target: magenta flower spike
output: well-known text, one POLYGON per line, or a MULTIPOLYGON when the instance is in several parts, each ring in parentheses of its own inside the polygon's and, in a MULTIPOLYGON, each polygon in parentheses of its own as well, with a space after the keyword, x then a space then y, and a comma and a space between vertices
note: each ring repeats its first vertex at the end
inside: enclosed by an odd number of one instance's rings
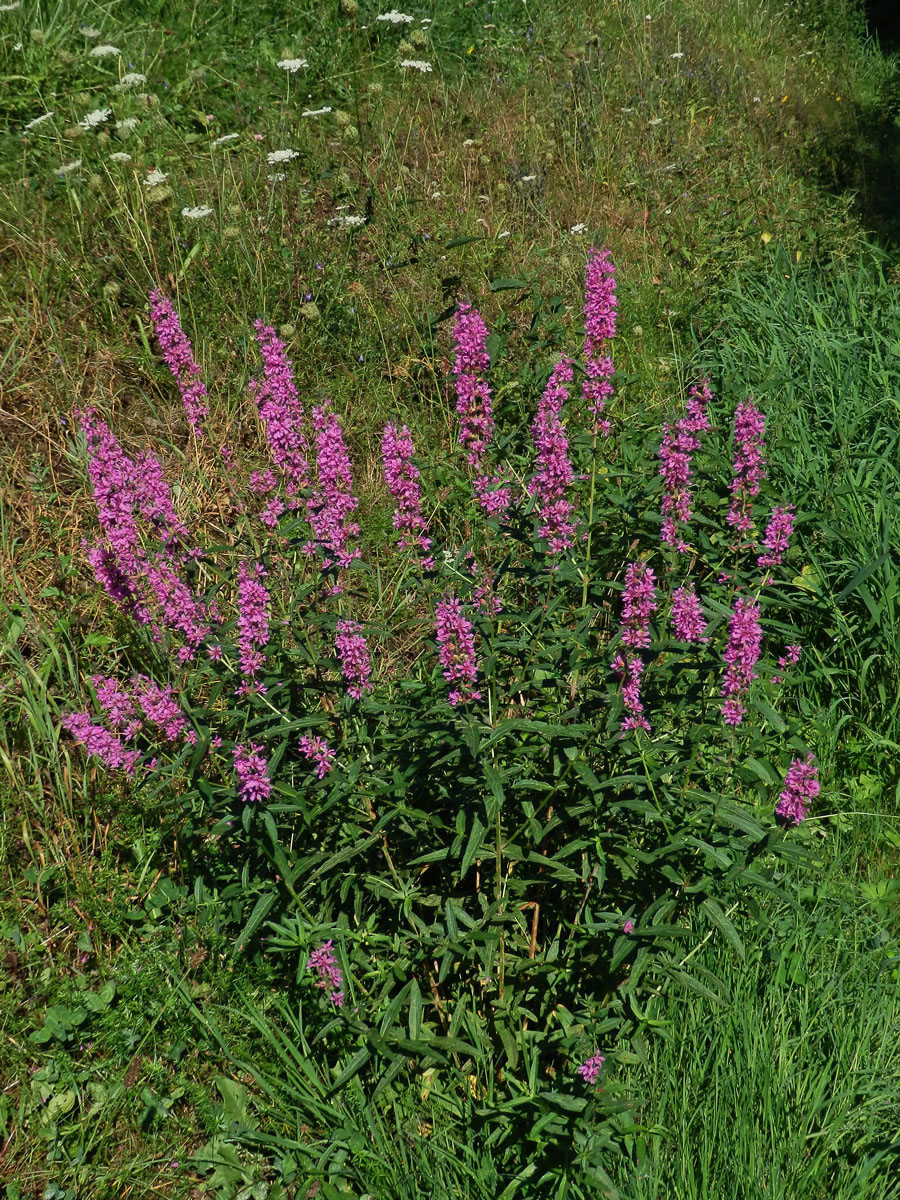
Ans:
POLYGON ((738 405, 735 417, 733 441, 733 480, 730 486, 732 501, 726 520, 743 537, 753 529, 752 499, 759 494, 760 483, 766 476, 766 465, 764 441, 765 417, 749 399, 738 405))
POLYGON ((512 502, 511 489, 503 475, 488 469, 486 461, 488 447, 493 437, 495 424, 492 412, 492 394, 486 375, 490 365, 490 357, 487 348, 488 330, 481 316, 471 304, 461 304, 458 310, 453 332, 455 353, 452 371, 456 378, 457 410, 459 417, 459 441, 466 453, 468 462, 476 472, 473 488, 477 502, 488 517, 505 517, 512 502))
POLYGON ((649 732, 650 726, 644 714, 644 708, 640 693, 644 664, 638 651, 651 645, 650 622, 653 612, 657 609, 655 573, 645 562, 632 562, 627 568, 623 600, 621 640, 628 649, 624 654, 617 654, 611 667, 621 680, 623 703, 628 715, 623 719, 620 729, 624 732, 641 728, 649 732))
POLYGON ((251 566, 242 561, 238 568, 238 642, 240 666, 245 681, 240 694, 252 689, 253 681, 262 669, 264 662, 263 652, 269 640, 269 594, 262 581, 266 576, 266 572, 259 562, 251 566))
POLYGON ((763 544, 764 552, 757 557, 757 565, 766 568, 781 564, 787 551, 795 520, 794 506, 790 504, 785 507, 774 507, 766 529, 763 544))
POLYGON ((599 1053, 596 1053, 578 1067, 578 1073, 585 1082, 590 1085, 595 1084, 606 1058, 599 1053))
POLYGON ((382 451, 386 483, 395 503, 393 526, 400 533, 399 546, 401 550, 413 549, 421 550, 425 556, 420 563, 425 570, 433 567, 433 559, 428 554, 432 543, 427 534, 427 525, 422 513, 422 502, 419 470, 412 461, 414 450, 412 438, 407 427, 403 426, 399 432, 390 423, 385 426, 382 442, 382 451))
POLYGON ((201 377, 201 368, 194 359, 191 343, 182 330, 179 318, 168 298, 158 288, 150 293, 150 316, 162 354, 179 388, 189 423, 198 437, 203 437, 202 421, 208 411, 206 403, 207 389, 201 377))
POLYGON ((707 624, 703 614, 700 600, 692 585, 686 585, 674 590, 672 598, 671 619, 674 635, 680 642, 704 642, 707 624))
POLYGON ((463 615, 461 602, 458 597, 451 595, 437 604, 435 611, 437 640, 439 648, 439 658, 444 677, 453 687, 448 697, 451 706, 481 698, 481 693, 473 689, 478 677, 473 627, 470 621, 463 615))
POLYGON ((663 522, 661 540, 681 553, 689 553, 691 548, 679 531, 678 524, 687 525, 692 514, 690 485, 692 456, 700 447, 699 433, 708 431, 711 426, 705 409, 712 396, 707 380, 691 388, 685 412, 675 425, 666 424, 659 452, 660 462, 659 472, 664 482, 662 505, 663 522))
POLYGON ((234 746, 233 755, 234 770, 238 781, 238 793, 242 801, 252 803, 267 800, 271 793, 272 784, 267 772, 268 764, 262 753, 263 747, 259 743, 249 742, 249 749, 242 744, 234 746))
POLYGON ((583 398, 586 402, 589 415, 593 418, 594 432, 602 431, 608 436, 611 424, 602 415, 607 401, 613 392, 612 381, 614 366, 606 344, 615 337, 617 313, 615 270, 609 251, 592 248, 588 255, 585 280, 585 321, 583 398))
POLYGON ((814 762, 813 755, 809 754, 805 759, 793 759, 785 776, 784 787, 775 810, 777 814, 796 825, 806 819, 809 803, 817 797, 820 791, 820 784, 818 778, 818 769, 814 762))
POLYGON ((533 438, 536 450, 538 469, 527 490, 535 499, 540 524, 539 533, 549 544, 550 553, 556 555, 573 545, 575 528, 571 519, 572 505, 565 494, 575 479, 569 453, 568 437, 560 417, 562 406, 568 398, 568 387, 574 376, 571 360, 564 359, 556 364, 541 398, 532 428, 533 438))
POLYGON ((173 685, 163 686, 146 676, 134 676, 132 680, 133 694, 146 722, 156 726, 167 741, 174 742, 188 732, 188 722, 177 700, 173 685))
POLYGON ((130 775, 134 773, 135 768, 141 756, 139 750, 127 750, 120 736, 107 730, 104 726, 93 723, 89 713, 67 713, 62 720, 62 726, 85 750, 88 755, 96 757, 110 769, 121 770, 130 775))
POLYGON ((344 1002, 343 981, 343 976, 334 954, 332 940, 328 940, 310 955, 307 968, 317 974, 316 986, 331 993, 329 998, 335 1007, 342 1007, 344 1002))
POLYGON ((348 693, 352 698, 361 699, 364 692, 372 690, 371 674, 372 670, 368 646, 360 624, 352 620, 342 619, 337 622, 336 639, 336 646, 341 665, 342 674, 348 686, 348 693))
POLYGON ((322 566, 326 569, 335 563, 345 568, 361 555, 361 549, 351 546, 351 540, 359 535, 359 525, 350 518, 360 502, 354 495, 351 464, 338 418, 327 403, 313 408, 313 420, 317 453, 316 472, 318 485, 307 501, 307 512, 314 539, 303 548, 308 555, 314 553, 317 545, 322 554, 322 566))
POLYGON ((762 641, 759 604, 739 596, 735 601, 729 623, 729 641, 723 656, 726 666, 721 692, 725 700, 721 710, 726 724, 736 726, 742 723, 746 710, 744 700, 752 682, 757 678, 756 665, 760 656, 762 641))
POLYGON ((320 780, 331 771, 337 753, 328 746, 327 742, 322 737, 305 734, 299 740, 299 747, 302 754, 314 763, 316 775, 320 780))
MULTIPOLYGON (((263 423, 272 459, 285 477, 287 495, 292 496, 309 487, 309 447, 304 427, 305 413, 297 392, 292 369, 283 344, 273 328, 258 320, 254 324, 263 364, 263 376, 261 380, 252 380, 249 386, 263 423)), ((274 509, 270 501, 267 524, 274 524, 278 514, 273 517, 274 509)))

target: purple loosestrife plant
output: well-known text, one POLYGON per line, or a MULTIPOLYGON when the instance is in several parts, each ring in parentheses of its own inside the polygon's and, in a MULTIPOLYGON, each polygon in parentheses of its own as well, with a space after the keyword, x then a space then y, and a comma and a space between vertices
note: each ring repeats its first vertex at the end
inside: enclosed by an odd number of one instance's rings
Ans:
POLYGON ((207 390, 202 378, 202 369, 194 359, 191 343, 182 330, 179 318, 170 301, 158 288, 150 293, 150 316, 161 352, 181 392, 184 407, 190 426, 198 437, 203 437, 203 420, 208 411, 206 403, 207 390))
POLYGON ((360 624, 352 620, 343 619, 338 621, 335 641, 343 677, 346 682, 349 696, 355 699, 361 699, 365 691, 372 691, 374 686, 371 680, 372 670, 368 646, 360 624))
POLYGON ((359 503, 353 492, 352 468, 338 418, 327 403, 313 408, 313 422, 317 454, 316 471, 317 486, 306 503, 313 538, 305 548, 307 554, 321 553, 323 570, 336 565, 344 569, 361 556, 360 548, 351 544, 359 533, 359 525, 351 518, 359 503))
POLYGON ((447 596, 435 608, 436 634, 439 650, 439 659, 445 679, 453 685, 448 697, 451 706, 481 698, 481 693, 473 688, 478 678, 478 674, 473 627, 470 621, 463 615, 461 601, 457 596, 447 596))
POLYGON ((603 1055, 598 1052, 589 1058, 578 1067, 578 1073, 586 1084, 593 1086, 596 1082, 603 1066, 606 1060, 603 1055))
POLYGON ((700 642, 706 640, 705 635, 707 627, 700 601, 692 585, 688 584, 674 590, 672 596, 671 619, 674 635, 680 642, 700 642))
POLYGON ((782 564, 784 554, 787 552, 795 520, 794 506, 790 504, 784 507, 775 505, 768 523, 763 541, 764 552, 757 557, 757 566, 767 568, 782 564))
POLYGON ((486 463, 488 447, 493 437, 495 424, 492 412, 492 393, 486 375, 491 363, 487 347, 488 330, 478 311, 469 304, 461 304, 458 310, 453 332, 454 344, 453 371, 457 396, 456 410, 459 416, 459 442, 465 451, 468 463, 476 473, 473 487, 476 499, 487 516, 506 517, 512 501, 511 490, 503 475, 489 470, 486 463))
POLYGON ((329 747, 324 739, 318 736, 304 734, 299 740, 299 749, 303 756, 314 763, 315 773, 320 780, 331 771, 336 755, 335 751, 329 747))
POLYGON ((333 940, 328 940, 311 954, 308 961, 308 969, 318 975, 315 983, 316 987, 330 992, 329 1000, 336 1007, 342 1007, 344 1002, 343 981, 343 976, 333 951, 333 940))
POLYGON ((659 454, 661 462, 659 472, 664 482, 662 505, 663 522, 661 536, 663 542, 683 554, 689 553, 691 548, 679 530, 679 524, 685 527, 691 518, 692 504, 690 488, 692 456, 700 447, 699 433, 709 431, 710 425, 706 410, 712 395, 707 381, 691 388, 685 412, 675 425, 666 424, 659 454))
POLYGON ((628 565, 623 598, 621 641, 629 649, 623 654, 617 654, 613 662, 613 670, 622 682, 622 699, 628 715, 621 721, 622 732, 639 729, 649 732, 650 726, 644 714, 644 709, 640 694, 644 663, 638 651, 649 646, 651 641, 650 622, 653 613, 658 607, 656 596, 656 581, 653 569, 643 562, 635 562, 628 565))
POLYGON ((238 645, 243 682, 238 694, 259 688, 255 681, 264 664, 264 650, 269 641, 270 598, 267 590, 262 582, 267 573, 259 562, 252 565, 242 562, 238 565, 238 645))
POLYGON ((104 726, 93 723, 89 714, 82 712, 72 712, 63 717, 62 726, 78 744, 82 745, 89 756, 97 757, 104 765, 113 770, 121 770, 132 776, 141 757, 140 751, 127 749, 120 736, 107 730, 104 726))
POLYGON ((741 724, 746 713, 745 699, 752 683, 758 677, 756 667, 761 652, 762 636, 759 604, 741 596, 735 600, 729 624, 728 644, 723 655, 726 666, 721 692, 726 699, 721 710, 726 724, 734 726, 741 724))
POLYGON ((610 431, 610 422, 602 416, 607 402, 613 391, 612 382, 614 368, 608 345, 616 335, 617 307, 615 268, 608 250, 598 250, 592 248, 589 252, 586 270, 584 311, 585 316, 584 363, 585 378, 583 384, 583 395, 595 434, 602 430, 607 436, 610 431))
POLYGON ((271 793, 272 783, 268 775, 268 763, 263 754, 263 745, 251 741, 248 747, 242 744, 234 746, 233 757, 234 771, 238 784, 238 794, 241 800, 247 803, 257 804, 268 799, 271 793))
POLYGON ((566 494, 573 482, 574 475, 569 455, 569 443, 561 417, 562 406, 568 398, 568 384, 572 383, 574 373, 571 359, 562 359, 555 367, 543 393, 532 429, 537 458, 538 469, 529 486, 529 492, 535 499, 540 526, 538 534, 548 542, 550 554, 557 554, 573 545, 574 525, 571 518, 573 505, 566 494))
POLYGON ((805 759, 793 759, 785 777, 784 786, 775 809, 776 813, 790 823, 797 825, 806 819, 809 804, 819 795, 818 767, 814 764, 813 755, 809 754, 805 759))
POLYGON ((740 542, 753 528, 752 501, 759 493, 761 481, 766 477, 766 461, 764 449, 765 417, 748 398, 739 404, 735 416, 733 442, 733 480, 731 484, 732 500, 726 521, 735 531, 740 542))
MULTIPOLYGON (((295 505, 297 495, 309 488, 309 447, 305 427, 305 413, 297 392, 292 369, 283 344, 273 328, 258 320, 254 324, 263 365, 263 377, 251 381, 250 389, 265 429, 266 438, 273 461, 282 473, 290 503, 295 505)), ((274 503, 270 502, 264 523, 272 525, 276 519, 274 503)), ((274 476, 271 483, 274 488, 274 476)))
POLYGON ((427 534, 427 525, 422 513, 422 502, 420 472, 413 462, 414 448, 412 438, 407 427, 403 426, 399 431, 390 423, 385 426, 382 442, 382 450, 385 479, 395 505, 392 523, 400 535, 398 545, 401 550, 415 549, 422 552, 421 564, 424 569, 431 569, 434 565, 429 553, 432 543, 427 534))

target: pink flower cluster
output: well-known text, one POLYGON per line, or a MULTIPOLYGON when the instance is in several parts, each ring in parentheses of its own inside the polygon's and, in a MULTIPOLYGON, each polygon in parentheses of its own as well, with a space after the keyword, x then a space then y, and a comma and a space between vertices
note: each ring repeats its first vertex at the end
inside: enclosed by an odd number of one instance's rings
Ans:
MULTIPOLYGON (((798 662, 802 652, 802 647, 798 644, 791 644, 786 647, 785 652, 778 660, 778 665, 781 670, 785 671, 798 662)), ((771 678, 771 683, 776 684, 783 682, 783 677, 780 673, 776 673, 771 678)))
POLYGON ((817 797, 820 791, 820 784, 818 778, 818 769, 813 760, 813 755, 809 754, 805 759, 793 759, 785 776, 785 785, 775 809, 776 813, 795 825, 800 824, 806 817, 809 803, 817 797))
POLYGON ((238 614, 237 618, 239 658, 244 681, 238 694, 244 694, 252 689, 252 682, 262 669, 264 662, 263 651, 269 640, 269 594, 262 582, 267 573, 259 562, 251 565, 241 561, 238 568, 238 614))
POLYGON ((675 637, 681 642, 698 642, 706 640, 705 635, 707 624, 703 614, 700 600, 692 585, 685 585, 674 590, 672 598, 671 619, 675 637))
POLYGON ((336 755, 334 750, 330 748, 322 737, 305 734, 299 740, 299 746, 301 753, 315 764, 315 771, 318 778, 322 779, 332 768, 336 755))
POLYGON ((503 476, 486 469, 484 459, 495 428, 492 412, 492 392, 485 376, 491 362, 487 349, 488 330, 479 313, 469 304, 461 304, 454 325, 454 360, 452 371, 456 378, 457 410, 459 417, 459 441, 466 453, 468 462, 477 473, 473 488, 476 498, 485 514, 492 517, 505 517, 511 503, 511 490, 503 476))
POLYGON ((790 504, 785 507, 774 506, 767 526, 763 542, 764 552, 757 557, 757 564, 764 568, 780 565, 787 550, 795 521, 794 506, 790 504))
POLYGON ((433 559, 428 555, 432 542, 426 534, 427 526, 422 513, 422 502, 419 470, 412 461, 414 450, 413 442, 408 428, 404 425, 399 432, 390 423, 385 426, 382 442, 382 449, 385 477, 388 488, 395 502, 393 525, 400 534, 399 546, 401 550, 415 548, 423 552, 422 567, 427 570, 433 566, 433 559))
POLYGON ((194 361, 191 343, 182 330, 179 318, 170 301, 158 288, 150 293, 150 316, 162 354, 179 388, 189 423, 198 437, 203 436, 202 421, 208 410, 206 404, 207 390, 201 376, 201 367, 194 361))
POLYGON ((615 270, 609 251, 592 248, 589 252, 585 279, 585 329, 584 352, 585 378, 582 391, 589 413, 593 419, 595 431, 601 430, 608 435, 611 423, 601 417, 606 404, 613 391, 611 380, 614 373, 613 361, 605 345, 615 337, 617 313, 615 270))
POLYGON ((268 763, 262 753, 263 747, 259 743, 249 742, 249 749, 242 744, 234 746, 233 753, 234 770, 238 781, 238 792, 242 802, 257 803, 268 799, 273 786, 267 772, 268 763))
POLYGON ((312 555, 318 547, 322 555, 322 567, 327 569, 335 564, 345 568, 362 555, 360 549, 351 545, 351 540, 359 534, 359 525, 350 518, 360 502, 353 494, 352 467, 338 418, 327 403, 313 408, 313 424, 317 451, 316 474, 316 487, 307 502, 307 510, 313 538, 304 548, 305 553, 312 555))
POLYGON ((342 1007, 344 1002, 343 977, 334 954, 332 940, 328 940, 310 955, 307 968, 317 974, 316 986, 331 993, 329 998, 335 1007, 342 1007))
POLYGON ((578 1073, 587 1084, 591 1085, 595 1084, 606 1058, 599 1053, 595 1053, 577 1068, 578 1073))
POLYGON ((84 748, 88 755, 98 757, 109 769, 124 770, 127 774, 132 775, 141 756, 139 751, 126 749, 121 737, 109 731, 102 725, 93 723, 89 714, 82 712, 74 712, 65 715, 62 720, 62 727, 84 748))
POLYGON ((758 495, 761 480, 765 478, 766 461, 764 451, 764 416, 749 399, 739 404, 735 416, 733 442, 734 451, 733 468, 734 477, 730 487, 733 499, 726 519, 739 535, 746 535, 753 527, 752 498, 758 495))
MULTIPOLYGON (((305 413, 297 392, 292 369, 283 344, 273 328, 258 320, 254 324, 263 364, 262 380, 252 380, 249 386, 263 424, 272 459, 285 476, 287 496, 292 497, 309 487, 309 450, 304 428, 305 413)), ((266 524, 273 525, 277 520, 276 503, 271 501, 263 517, 266 524)))
POLYGON ((457 596, 450 596, 437 604, 435 612, 436 622, 436 635, 439 648, 439 658, 445 680, 454 685, 448 697, 451 706, 481 698, 481 693, 473 688, 478 676, 473 627, 463 614, 461 602, 457 596))
POLYGON ((650 726, 644 714, 644 707, 640 694, 644 663, 637 651, 650 645, 650 621, 652 614, 657 608, 655 575, 652 569, 643 562, 633 562, 627 567, 623 603, 621 640, 629 649, 623 654, 617 654, 611 666, 622 682, 622 698, 627 714, 620 726, 623 732, 640 728, 649 732, 650 726))
POLYGON ((712 395, 707 380, 691 388, 685 412, 675 425, 666 424, 659 454, 661 462, 659 472, 664 481, 662 505, 663 523, 661 533, 661 540, 681 553, 689 553, 691 548, 678 530, 678 522, 685 526, 691 518, 691 463, 693 454, 701 447, 699 433, 709 431, 710 424, 706 409, 712 395))
POLYGON ((354 620, 342 619, 337 622, 336 646, 341 665, 342 674, 348 685, 348 693, 352 698, 361 699, 365 691, 370 691, 374 688, 371 679, 372 668, 367 643, 360 624, 354 620))
POLYGON ((566 497, 566 492, 573 482, 574 476, 569 454, 568 438, 560 416, 563 405, 568 398, 567 384, 571 384, 574 375, 571 360, 564 359, 556 364, 541 398, 532 428, 537 457, 538 469, 527 490, 535 497, 540 524, 539 533, 549 544, 550 554, 557 554, 571 546, 574 538, 574 525, 571 519, 572 504, 566 497))
POLYGON ((756 665, 760 656, 762 640, 762 631, 759 620, 761 612, 757 603, 739 596, 735 601, 729 623, 729 641, 723 656, 726 666, 721 692, 726 698, 721 710, 726 724, 737 726, 742 723, 746 710, 744 700, 752 682, 757 678, 756 665))

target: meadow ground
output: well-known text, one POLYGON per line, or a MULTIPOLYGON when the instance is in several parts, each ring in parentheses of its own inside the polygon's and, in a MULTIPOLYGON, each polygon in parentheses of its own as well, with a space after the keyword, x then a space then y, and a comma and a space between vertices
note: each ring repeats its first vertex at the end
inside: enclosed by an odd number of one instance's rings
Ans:
POLYGON ((60 734, 59 720, 90 672, 114 661, 130 635, 104 603, 81 551, 94 522, 73 412, 95 405, 131 454, 150 441, 164 458, 182 515, 206 542, 227 541, 238 517, 240 484, 217 481, 216 448, 228 442, 247 471, 264 465, 250 380, 255 319, 273 324, 289 349, 301 396, 333 399, 354 461, 363 537, 375 558, 391 537, 389 498, 379 470, 383 422, 405 421, 435 474, 455 444, 449 323, 459 301, 474 301, 497 337, 499 422, 514 432, 531 420, 502 362, 578 336, 586 250, 608 245, 619 270, 614 417, 633 447, 647 447, 649 487, 660 430, 693 380, 708 372, 718 397, 754 396, 767 413, 770 472, 799 513, 793 601, 806 651, 795 694, 821 766, 824 790, 803 838, 811 859, 780 868, 778 895, 731 912, 733 938, 699 923, 690 961, 709 988, 660 987, 637 1011, 638 1036, 614 1060, 629 1115, 603 1189, 553 1192, 560 1197, 900 1197, 900 938, 898 932, 900 653, 898 232, 891 190, 900 168, 896 62, 867 37, 862 12, 848 0, 781 6, 761 0, 579 3, 542 0, 408 5, 409 22, 351 0, 290 11, 276 3, 22 3, 0 5, 0 357, 2 702, 0 706, 0 1177, 9 1200, 208 1195, 224 1200, 293 1196, 533 1196, 540 1141, 520 1147, 518 1170, 420 1075, 373 1098, 351 1077, 332 1125, 302 1123, 311 1052, 282 963, 240 944, 227 902, 198 886, 192 850, 159 821, 152 799, 90 766, 60 734), (192 438, 177 391, 153 344, 146 294, 158 285, 175 301, 211 392, 207 442, 192 438))

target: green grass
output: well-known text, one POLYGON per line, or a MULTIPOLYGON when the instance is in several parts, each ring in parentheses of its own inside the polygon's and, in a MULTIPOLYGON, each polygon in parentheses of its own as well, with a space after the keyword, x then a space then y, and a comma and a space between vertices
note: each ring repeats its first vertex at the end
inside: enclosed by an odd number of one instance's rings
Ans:
POLYGON ((734 981, 728 1009, 669 992, 648 1011, 642 1060, 622 1064, 635 1100, 634 1169, 609 1164, 626 1197, 897 1196, 897 1127, 897 749, 900 742, 897 494, 898 362, 891 192, 897 141, 890 101, 897 65, 863 40, 858 7, 840 3, 793 10, 752 0, 647 4, 428 4, 415 15, 434 19, 411 52, 398 50, 406 30, 375 26, 376 5, 345 16, 336 2, 286 16, 280 4, 24 4, 0 15, 0 430, 5 487, 0 518, 0 583, 4 607, 0 799, 0 1143, 8 1197, 188 1196, 203 1180, 214 1197, 300 1195, 321 1178, 376 1196, 523 1196, 497 1168, 467 1109, 413 1092, 358 1100, 333 1124, 320 1112, 321 1171, 307 1179, 293 1161, 305 1091, 302 1039, 269 965, 235 958, 218 906, 194 887, 181 847, 162 840, 154 804, 141 793, 113 792, 60 744, 57 719, 86 674, 118 651, 124 633, 100 606, 78 550, 88 519, 69 424, 74 406, 98 403, 132 447, 151 436, 180 480, 180 503, 203 530, 227 530, 238 499, 210 491, 211 452, 191 446, 173 387, 149 342, 145 292, 160 281, 176 298, 212 388, 214 441, 231 440, 250 472, 259 452, 247 386, 252 320, 282 324, 304 393, 332 395, 345 421, 363 493, 365 535, 376 542, 386 528, 372 433, 391 416, 408 421, 433 465, 452 443, 451 407, 439 362, 449 347, 444 319, 458 298, 472 297, 517 353, 544 298, 565 296, 554 319, 573 329, 586 245, 609 243, 620 269, 619 418, 651 437, 690 369, 706 363, 725 399, 752 392, 770 415, 774 465, 801 510, 806 663, 799 691, 831 775, 816 835, 824 879, 795 884, 796 908, 773 903, 742 927, 748 959, 725 966, 727 949, 709 942, 695 962, 734 981), (147 98, 115 91, 117 60, 86 57, 96 40, 124 48, 122 68, 147 74, 147 98), (130 134, 78 129, 78 119, 102 106, 139 123, 130 134), (275 183, 264 154, 287 146, 298 152, 275 183), (275 67, 281 56, 309 58, 310 69, 293 77, 275 67), (432 60, 432 74, 400 73, 399 56, 432 60), (343 212, 371 217, 358 232, 327 224, 343 212), (865 248, 867 227, 889 240, 886 259, 865 248), (21 127, 50 108, 55 116, 22 140, 21 127), (153 166, 169 174, 159 191, 141 182, 153 166), (180 216, 194 204, 215 210, 198 223, 180 216), (55 168, 80 156, 83 167, 59 178, 55 168))

